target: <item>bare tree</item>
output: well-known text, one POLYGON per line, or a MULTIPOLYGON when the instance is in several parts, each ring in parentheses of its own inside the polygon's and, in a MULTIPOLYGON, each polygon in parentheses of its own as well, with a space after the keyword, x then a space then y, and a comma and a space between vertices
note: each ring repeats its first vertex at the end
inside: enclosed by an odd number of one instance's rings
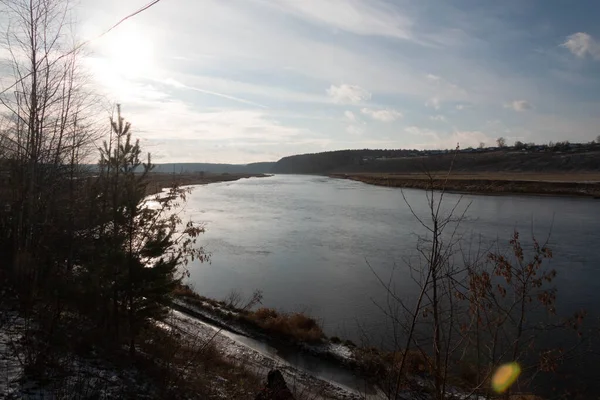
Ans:
POLYGON ((462 197, 450 203, 445 195, 445 189, 452 167, 447 175, 441 178, 426 172, 430 183, 425 195, 427 208, 425 212, 414 207, 404 198, 409 209, 426 234, 418 236, 417 248, 419 257, 408 265, 413 280, 416 284, 417 292, 411 301, 395 290, 392 277, 385 281, 371 268, 387 294, 386 302, 377 305, 387 316, 392 325, 393 355, 386 362, 383 386, 387 397, 392 399, 401 398, 404 386, 413 382, 410 375, 416 373, 413 367, 415 355, 425 364, 431 380, 420 381, 431 385, 430 390, 436 399, 453 398, 448 393, 449 378, 461 367, 470 372, 468 385, 463 388, 466 396, 493 395, 489 383, 492 373, 505 362, 518 362, 527 374, 521 381, 521 389, 541 371, 556 371, 557 365, 574 354, 574 349, 583 342, 579 339, 570 349, 544 348, 535 340, 543 333, 566 327, 574 328, 581 336, 581 325, 585 312, 578 312, 565 321, 541 322, 532 317, 541 309, 553 315, 557 291, 550 286, 556 274, 544 262, 553 256, 546 243, 541 244, 533 238, 531 252, 524 250, 516 231, 510 242, 510 252, 507 256, 492 244, 480 242, 474 248, 458 231, 470 204, 461 205, 462 197), (460 252, 462 260, 457 259, 460 252))
POLYGON ((498 137, 500 138, 496 139, 496 143, 498 148, 502 148, 506 147, 506 139, 503 137, 498 137))
POLYGON ((485 148, 485 144, 484 142, 480 142, 478 147, 479 149, 483 149, 485 148))
MULTIPOLYGON (((76 49, 71 31, 69 2, 57 0, 0 0, 4 35, 0 40, 0 48, 9 56, 6 62, 12 75, 8 86, 0 88, 0 113, 5 117, 0 144, 4 173, 8 174, 8 184, 2 188, 4 200, 2 206, 7 212, 0 214, 0 223, 5 231, 1 245, 4 251, 4 271, 19 292, 19 299, 28 313, 28 318, 35 318, 46 338, 52 338, 63 314, 67 299, 74 292, 69 279, 83 249, 80 232, 87 226, 82 214, 87 202, 85 179, 87 171, 84 165, 97 134, 93 117, 95 100, 87 90, 85 74, 79 64, 81 51, 76 49)), ((27 359, 27 365, 39 365, 39 359, 47 357, 45 349, 39 349, 34 345, 27 359)), ((39 338, 29 328, 24 335, 25 343, 37 343, 39 338)))
POLYGON ((239 307, 243 300, 242 295, 242 293, 238 290, 233 288, 227 296, 224 301, 227 307, 235 308, 239 308, 239 307))
POLYGON ((21 276, 24 283, 33 284, 42 282, 40 266, 33 268, 32 261, 37 258, 39 250, 46 247, 41 245, 42 241, 51 236, 48 230, 53 228, 52 218, 57 215, 56 205, 60 202, 65 205, 63 194, 68 192, 73 201, 74 181, 81 171, 80 167, 95 137, 90 118, 93 103, 85 88, 85 80, 78 63, 80 51, 73 51, 74 45, 70 31, 70 3, 58 0, 1 0, 0 5, 8 23, 2 45, 9 55, 14 84, 12 91, 1 91, 0 105, 11 124, 0 142, 6 158, 11 160, 13 177, 12 198, 13 209, 16 215, 12 228, 15 273, 21 276))
POLYGON ((392 365, 390 373, 393 381, 387 385, 387 397, 395 399, 401 395, 401 385, 407 381, 405 373, 411 358, 416 352, 426 363, 433 376, 433 391, 435 399, 444 399, 447 391, 448 366, 463 341, 459 334, 458 315, 462 306, 455 301, 454 294, 455 282, 464 269, 454 262, 460 240, 459 227, 470 205, 462 203, 462 195, 448 206, 444 205, 447 182, 452 172, 452 164, 446 176, 437 179, 432 173, 425 171, 429 181, 429 188, 425 191, 426 203, 425 215, 414 208, 403 194, 405 203, 425 233, 418 237, 417 248, 419 256, 417 262, 409 265, 412 277, 418 288, 418 293, 412 302, 400 296, 393 287, 391 280, 386 282, 376 275, 388 294, 387 305, 379 305, 392 322, 395 353, 399 353, 399 360, 392 365))

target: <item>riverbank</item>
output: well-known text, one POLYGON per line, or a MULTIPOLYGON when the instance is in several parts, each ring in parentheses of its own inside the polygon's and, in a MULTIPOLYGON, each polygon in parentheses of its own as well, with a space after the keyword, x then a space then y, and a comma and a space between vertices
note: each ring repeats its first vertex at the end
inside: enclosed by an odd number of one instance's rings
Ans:
MULTIPOLYGON (((388 367, 393 354, 372 347, 366 348, 361 347, 349 340, 325 336, 316 320, 303 313, 286 313, 266 308, 239 307, 225 301, 219 301, 201 296, 185 285, 181 285, 174 292, 173 309, 197 320, 235 336, 244 343, 252 342, 255 349, 271 349, 268 353, 282 359, 317 379, 322 378, 354 393, 374 395, 380 390, 375 387, 381 383, 381 379, 388 367), (327 371, 331 376, 319 376, 318 371, 327 371)), ((416 353, 406 373, 417 375, 425 371, 426 360, 416 353)))
MULTIPOLYGON (((256 321, 254 315, 273 314, 269 319, 277 326, 288 317, 293 320, 298 313, 285 314, 281 312, 265 311, 270 309, 259 308, 255 311, 244 308, 235 307, 225 301, 219 301, 198 295, 185 285, 174 291, 175 297, 172 307, 174 316, 178 324, 208 327, 215 331, 222 354, 243 354, 246 359, 252 359, 252 368, 261 371, 277 368, 283 372, 287 380, 300 387, 295 392, 309 390, 315 397, 307 398, 348 399, 377 399, 386 398, 382 388, 388 383, 392 360, 399 354, 382 351, 372 347, 364 348, 356 345, 350 341, 343 341, 336 337, 329 338, 322 334, 318 339, 281 328, 271 329, 256 321)), ((411 351, 407 357, 405 399, 420 398, 431 376, 427 370, 427 362, 420 353, 411 351)), ((298 329, 311 331, 314 320, 303 313, 301 320, 310 322, 298 325, 298 329)), ((204 339, 211 336, 203 334, 204 339)))
MULTIPOLYGON (((218 301, 195 294, 182 296, 180 292, 175 301, 169 322, 170 326, 194 338, 213 342, 220 352, 234 361, 243 357, 245 367, 259 375, 276 368, 284 374, 286 381, 294 383, 294 393, 311 393, 307 398, 304 394, 297 398, 357 399, 381 399, 386 397, 383 389, 391 381, 396 383, 396 375, 386 376, 390 373, 389 368, 396 368, 401 353, 386 352, 372 347, 363 348, 336 338, 321 337, 319 341, 310 343, 293 337, 272 334, 255 325, 244 322, 243 315, 253 313, 232 306, 224 301, 218 301)), ((409 351, 405 366, 405 380, 400 398, 411 399, 426 398, 427 387, 431 384, 433 377, 430 368, 431 360, 427 360, 419 351, 409 351)), ((455 365, 457 372, 449 374, 447 392, 456 394, 456 398, 467 398, 475 385, 469 365, 460 363, 455 365)), ((541 398, 530 394, 512 394, 510 400, 541 400, 541 398)))
POLYGON ((264 174, 236 173, 203 173, 199 172, 195 173, 153 173, 155 172, 149 174, 149 180, 150 182, 147 189, 147 195, 151 195, 159 193, 165 188, 171 187, 175 184, 180 186, 197 185, 201 185, 213 183, 236 181, 242 179, 268 177, 272 175, 264 174))
MULTIPOLYGON (((391 352, 372 347, 361 347, 347 340, 343 341, 337 337, 326 337, 323 333, 316 337, 280 327, 288 316, 292 321, 299 313, 286 314, 269 309, 260 308, 255 311, 245 308, 238 308, 227 302, 207 298, 197 294, 189 287, 182 285, 174 291, 175 297, 172 308, 181 315, 211 327, 229 339, 233 338, 237 345, 243 344, 251 350, 257 352, 264 368, 271 368, 274 360, 288 367, 288 372, 301 376, 303 384, 319 383, 319 393, 327 392, 335 398, 381 398, 382 390, 391 380, 395 382, 397 363, 403 352, 391 352), (260 323, 255 315, 272 314, 268 319, 275 325, 275 330, 260 323)), ((430 369, 431 361, 420 352, 411 350, 406 356, 405 373, 407 399, 421 392, 433 378, 430 369)), ((457 393, 470 390, 475 384, 466 374, 459 373, 450 375, 448 381, 457 393)), ((300 314, 302 322, 298 324, 297 329, 311 331, 316 321, 304 314, 300 314)), ((469 371, 468 365, 461 365, 461 371, 469 371)))
POLYGON ((172 305, 173 308, 212 325, 235 333, 262 340, 271 344, 295 348, 347 366, 356 366, 355 350, 357 346, 349 340, 343 342, 337 337, 328 338, 323 332, 317 321, 304 313, 286 313, 263 307, 253 310, 253 306, 260 302, 260 297, 256 295, 246 304, 219 301, 201 296, 185 285, 180 285, 174 292, 175 299, 172 305))
MULTIPOLYGON (((207 343, 234 368, 244 370, 262 379, 266 378, 268 372, 275 369, 282 373, 296 399, 314 399, 355 400, 370 398, 374 398, 380 393, 373 391, 368 393, 352 384, 353 378, 349 372, 341 384, 339 379, 334 379, 328 374, 320 375, 301 367, 296 363, 291 362, 273 348, 260 342, 255 341, 247 336, 235 333, 231 330, 209 322, 197 315, 190 315, 189 309, 184 312, 176 310, 172 311, 166 321, 166 329, 174 330, 190 340, 200 343, 207 343)), ((253 398, 256 392, 252 392, 247 398, 253 398)), ((332 371, 325 368, 320 368, 321 371, 332 371)))
POLYGON ((517 194, 561 196, 571 196, 600 198, 600 173, 575 173, 571 174, 545 173, 491 173, 465 174, 458 173, 447 176, 447 172, 433 172, 430 177, 424 174, 363 173, 346 174, 342 173, 328 175, 333 178, 348 179, 379 186, 402 188, 429 189, 440 190, 444 188, 448 191, 456 192, 499 195, 513 195, 517 194))

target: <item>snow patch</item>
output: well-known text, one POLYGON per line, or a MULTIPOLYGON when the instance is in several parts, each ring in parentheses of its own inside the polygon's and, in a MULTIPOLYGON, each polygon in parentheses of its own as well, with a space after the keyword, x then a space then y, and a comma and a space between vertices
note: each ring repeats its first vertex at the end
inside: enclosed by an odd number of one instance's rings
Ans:
POLYGON ((347 346, 342 344, 338 344, 330 343, 327 350, 330 353, 343 360, 351 360, 355 357, 353 357, 353 352, 351 348, 347 346))
POLYGON ((18 344, 22 336, 21 332, 23 332, 25 325, 25 321, 13 313, 3 311, 0 321, 0 393, 4 394, 8 397, 14 396, 20 385, 20 381, 23 375, 23 368, 20 358, 19 360, 18 344))

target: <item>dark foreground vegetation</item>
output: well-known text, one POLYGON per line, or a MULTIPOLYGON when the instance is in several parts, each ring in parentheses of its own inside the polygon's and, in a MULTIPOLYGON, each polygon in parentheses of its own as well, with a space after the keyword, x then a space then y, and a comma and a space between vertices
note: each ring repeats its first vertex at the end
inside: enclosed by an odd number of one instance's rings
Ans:
POLYGON ((79 64, 79 50, 70 46, 69 28, 63 23, 71 17, 67 1, 1 1, 2 20, 11 24, 1 48, 9 55, 14 84, 0 91, 0 396, 4 398, 223 398, 249 398, 261 388, 258 375, 224 357, 209 340, 201 340, 160 325, 169 317, 172 292, 186 275, 186 265, 189 260, 206 261, 208 256, 195 241, 203 231, 202 225, 180 220, 174 210, 189 192, 182 184, 238 179, 243 175, 169 176, 154 174, 149 154, 143 155, 139 142, 132 137, 132 126, 122 117, 119 106, 108 113, 96 107, 102 102, 89 90, 79 64), (154 196, 146 197, 164 186, 167 190, 154 196), (89 168, 90 160, 97 162, 95 168, 89 168))

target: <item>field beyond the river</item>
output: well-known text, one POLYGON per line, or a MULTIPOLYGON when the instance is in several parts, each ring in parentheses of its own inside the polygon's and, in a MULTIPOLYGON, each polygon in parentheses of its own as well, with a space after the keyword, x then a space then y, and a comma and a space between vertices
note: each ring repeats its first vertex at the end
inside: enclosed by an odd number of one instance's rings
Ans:
POLYGON ((449 191, 472 193, 497 194, 522 194, 582 196, 600 198, 600 173, 593 172, 587 173, 577 173, 507 172, 453 173, 449 175, 445 172, 432 172, 430 176, 423 173, 342 173, 329 175, 335 178, 349 179, 379 186, 405 188, 428 189, 432 188, 438 190, 444 188, 449 191))

